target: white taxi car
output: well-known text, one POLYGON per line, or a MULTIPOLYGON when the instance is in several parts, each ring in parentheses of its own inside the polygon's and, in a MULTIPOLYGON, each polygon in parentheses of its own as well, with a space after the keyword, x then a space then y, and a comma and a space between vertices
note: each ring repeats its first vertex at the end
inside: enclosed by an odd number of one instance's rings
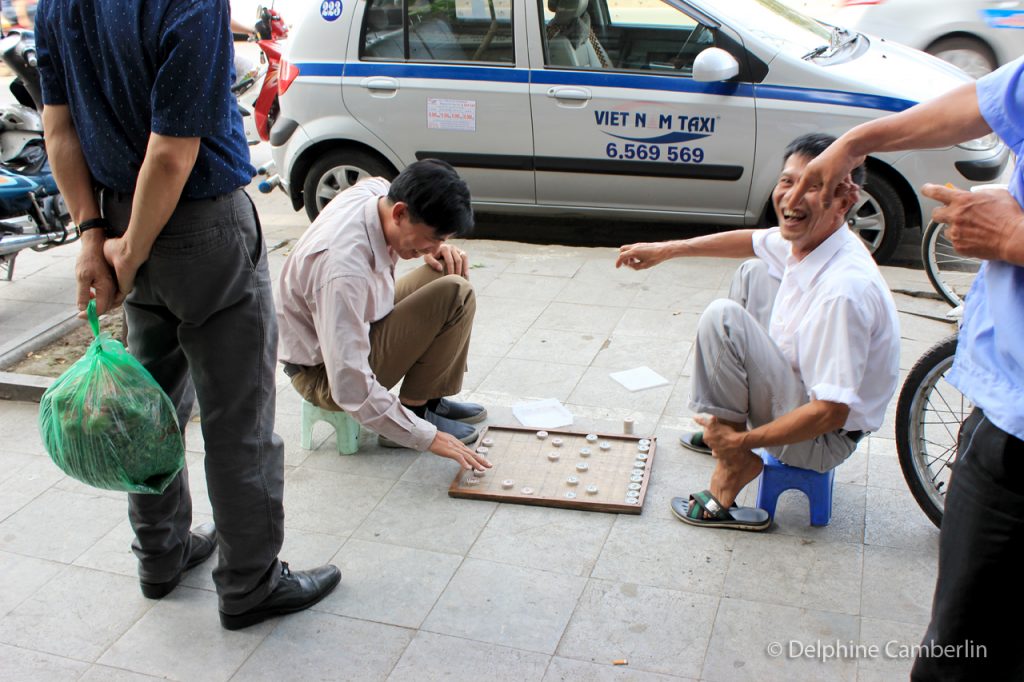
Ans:
MULTIPOLYGON (((274 158, 296 210, 304 206, 311 219, 337 193, 367 175, 391 176, 413 160, 432 157, 450 161, 469 183, 477 209, 506 212, 616 216, 729 226, 762 225, 772 221, 770 197, 787 143, 812 130, 838 134, 862 121, 908 107, 967 81, 967 75, 930 55, 821 24, 770 0, 323 0, 293 29, 281 74, 281 113, 270 134, 274 158)), ((882 262, 894 252, 904 228, 922 225, 933 205, 918 192, 925 181, 965 186, 995 180, 1007 162, 1008 150, 991 135, 954 148, 872 156, 868 161, 868 179, 851 223, 882 262)))

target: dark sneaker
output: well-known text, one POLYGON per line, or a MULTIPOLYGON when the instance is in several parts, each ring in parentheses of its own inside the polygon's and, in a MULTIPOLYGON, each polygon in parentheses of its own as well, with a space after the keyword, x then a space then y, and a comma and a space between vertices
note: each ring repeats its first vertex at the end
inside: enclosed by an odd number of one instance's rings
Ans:
POLYGON ((153 599, 160 599, 168 595, 179 583, 183 574, 189 570, 203 563, 212 555, 217 546, 217 535, 214 523, 208 522, 198 526, 191 531, 189 554, 186 564, 180 573, 169 581, 161 582, 155 582, 140 580, 141 591, 146 598, 153 599))
POLYGON ((437 407, 434 411, 438 416, 457 421, 473 424, 483 421, 487 416, 486 408, 482 405, 474 403, 462 402, 458 402, 445 398, 441 398, 437 407))
POLYGON ((228 614, 220 612, 221 625, 228 630, 238 630, 257 624, 275 616, 290 614, 303 610, 318 603, 337 586, 341 578, 340 570, 335 565, 326 565, 307 571, 291 572, 286 562, 281 562, 282 572, 279 582, 271 594, 259 604, 240 614, 228 614))
MULTIPOLYGON (((438 430, 452 435, 465 444, 469 445, 475 442, 479 436, 479 432, 473 427, 458 421, 442 417, 428 410, 425 414, 424 419, 430 423, 434 424, 438 430)), ((386 448, 398 448, 403 446, 389 439, 382 435, 378 436, 379 445, 386 448)))
POLYGON ((680 437, 680 443, 685 447, 699 453, 710 455, 712 454, 711 448, 707 446, 703 439, 703 431, 684 431, 680 437))

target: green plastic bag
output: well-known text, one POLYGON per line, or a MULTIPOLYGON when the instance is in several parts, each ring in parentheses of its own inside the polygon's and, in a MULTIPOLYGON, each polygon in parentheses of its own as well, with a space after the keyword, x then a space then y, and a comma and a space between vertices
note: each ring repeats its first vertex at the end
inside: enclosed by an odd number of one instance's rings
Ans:
POLYGON ((146 369, 107 333, 100 333, 95 301, 90 301, 87 312, 95 338, 83 357, 68 368, 44 394, 41 400, 39 426, 43 442, 52 460, 69 476, 94 487, 136 493, 162 493, 184 465, 184 444, 172 402, 146 369))

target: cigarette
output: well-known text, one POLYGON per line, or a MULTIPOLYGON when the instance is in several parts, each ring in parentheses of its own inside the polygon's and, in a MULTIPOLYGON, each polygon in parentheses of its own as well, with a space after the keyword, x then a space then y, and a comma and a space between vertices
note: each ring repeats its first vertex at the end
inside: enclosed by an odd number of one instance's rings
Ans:
POLYGON ((627 665, 629 660, 625 659, 617 659, 612 662, 612 664, 617 666, 622 665, 627 665))

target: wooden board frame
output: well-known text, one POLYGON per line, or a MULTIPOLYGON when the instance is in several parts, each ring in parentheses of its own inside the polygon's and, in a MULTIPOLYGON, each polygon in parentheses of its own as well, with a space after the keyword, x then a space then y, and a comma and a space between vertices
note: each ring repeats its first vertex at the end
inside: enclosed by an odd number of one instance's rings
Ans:
MULTIPOLYGON (((645 470, 636 504, 589 499, 585 493, 574 499, 567 499, 563 496, 544 495, 540 494, 522 495, 518 485, 509 490, 497 489, 485 489, 461 484, 464 479, 472 476, 471 472, 460 470, 449 487, 449 497, 473 499, 570 509, 628 514, 641 514, 652 470, 657 444, 657 437, 631 434, 610 434, 593 431, 583 431, 548 429, 548 440, 555 437, 585 438, 589 433, 595 433, 601 440, 622 442, 627 440, 633 448, 637 442, 645 438, 650 441, 645 470)), ((491 431, 525 434, 535 437, 539 429, 516 426, 493 425, 486 427, 474 447, 480 446, 491 431)), ((485 454, 494 466, 483 478, 493 477, 489 480, 502 480, 500 461, 496 460, 493 451, 485 454)), ((596 448, 590 461, 600 460, 601 454, 596 448)), ((583 494, 584 486, 582 480, 579 489, 583 494)), ((622 459, 622 452, 617 456, 622 459)), ((567 449, 566 453, 573 452, 567 449)))

